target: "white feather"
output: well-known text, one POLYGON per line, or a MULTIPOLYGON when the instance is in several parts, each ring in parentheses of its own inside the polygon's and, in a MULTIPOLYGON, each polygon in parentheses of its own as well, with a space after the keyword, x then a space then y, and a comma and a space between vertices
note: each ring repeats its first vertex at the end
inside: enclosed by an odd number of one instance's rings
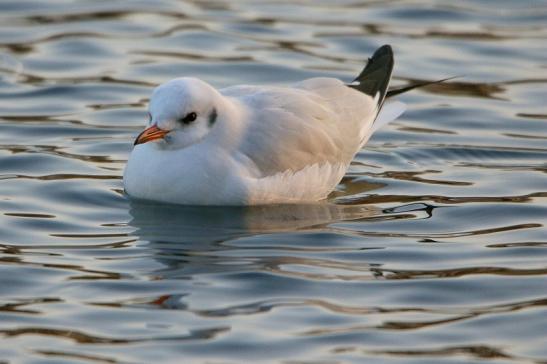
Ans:
POLYGON ((406 104, 402 102, 398 101, 391 101, 389 102, 385 102, 373 125, 371 129, 371 134, 372 134, 392 121, 393 121, 403 114, 406 109, 406 104))
POLYGON ((374 131, 404 112, 404 103, 387 103, 376 120, 376 104, 372 97, 348 87, 341 81, 330 78, 316 78, 307 80, 290 87, 272 87, 238 86, 217 91, 202 81, 191 78, 180 78, 163 85, 156 90, 151 100, 152 125, 168 130, 170 137, 137 145, 131 154, 124 175, 124 183, 127 194, 137 198, 182 204, 217 205, 243 205, 321 200, 325 198, 340 181, 354 156, 374 131), (199 114, 195 122, 187 125, 176 122, 190 111, 199 114), (214 125, 207 125, 207 119, 213 110, 215 114, 214 125))

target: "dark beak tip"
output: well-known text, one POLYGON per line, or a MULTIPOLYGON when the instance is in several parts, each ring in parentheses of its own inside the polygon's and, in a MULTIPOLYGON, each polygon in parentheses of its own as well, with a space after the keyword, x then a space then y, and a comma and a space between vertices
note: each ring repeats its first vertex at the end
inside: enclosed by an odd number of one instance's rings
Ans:
POLYGON ((139 144, 141 144, 141 137, 145 132, 146 130, 140 133, 139 134, 136 138, 133 144, 135 146, 139 144))

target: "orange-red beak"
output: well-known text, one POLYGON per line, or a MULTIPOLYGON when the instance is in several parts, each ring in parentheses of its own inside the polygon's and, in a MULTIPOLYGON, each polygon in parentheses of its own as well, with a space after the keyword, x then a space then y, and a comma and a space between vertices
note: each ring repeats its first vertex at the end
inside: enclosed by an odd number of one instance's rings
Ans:
POLYGON ((163 130, 159 128, 155 125, 154 125, 150 127, 149 127, 139 134, 134 143, 134 145, 142 144, 150 141, 162 138, 170 131, 163 130))

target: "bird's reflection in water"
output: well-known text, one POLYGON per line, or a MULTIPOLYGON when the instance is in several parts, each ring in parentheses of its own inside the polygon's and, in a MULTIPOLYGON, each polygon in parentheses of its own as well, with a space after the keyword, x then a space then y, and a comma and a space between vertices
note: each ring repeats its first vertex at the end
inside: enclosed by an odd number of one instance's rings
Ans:
POLYGON ((260 270, 271 265, 268 255, 263 249, 273 249, 278 252, 269 258, 279 260, 279 254, 288 256, 292 255, 291 244, 284 243, 277 246, 272 246, 272 239, 263 239, 267 234, 298 231, 324 231, 328 224, 341 221, 366 219, 383 215, 382 211, 373 207, 338 205, 328 202, 309 204, 272 205, 245 207, 214 207, 182 206, 136 201, 131 201, 130 213, 133 219, 128 223, 136 229, 134 234, 140 238, 141 247, 164 267, 149 273, 157 279, 174 278, 189 278, 199 273, 234 272, 247 269, 260 270), (241 245, 240 238, 252 238, 241 245))
POLYGON ((297 230, 319 229, 330 223, 341 221, 354 220, 382 215, 382 211, 374 207, 337 205, 332 203, 269 205, 244 207, 226 206, 211 207, 193 206, 181 206, 138 201, 131 201, 130 212, 132 219, 129 224, 137 229, 134 233, 142 240, 152 242, 163 242, 192 244, 215 244, 236 238, 253 235, 280 232, 287 232, 297 230))

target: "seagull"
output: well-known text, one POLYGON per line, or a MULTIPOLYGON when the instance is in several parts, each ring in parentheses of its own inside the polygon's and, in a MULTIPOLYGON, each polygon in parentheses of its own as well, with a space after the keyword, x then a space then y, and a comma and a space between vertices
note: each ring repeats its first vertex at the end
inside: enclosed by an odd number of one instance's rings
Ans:
POLYGON ((341 180, 355 155, 369 139, 374 132, 404 112, 405 105, 399 101, 385 102, 394 62, 392 49, 388 44, 377 49, 357 78, 348 84, 334 78, 321 77, 304 80, 289 87, 241 85, 217 90, 202 80, 189 77, 176 78, 157 87, 153 92, 149 105, 149 120, 146 129, 138 135, 126 166, 123 179, 125 191, 131 198, 186 205, 257 205, 313 202, 325 199, 341 180))

